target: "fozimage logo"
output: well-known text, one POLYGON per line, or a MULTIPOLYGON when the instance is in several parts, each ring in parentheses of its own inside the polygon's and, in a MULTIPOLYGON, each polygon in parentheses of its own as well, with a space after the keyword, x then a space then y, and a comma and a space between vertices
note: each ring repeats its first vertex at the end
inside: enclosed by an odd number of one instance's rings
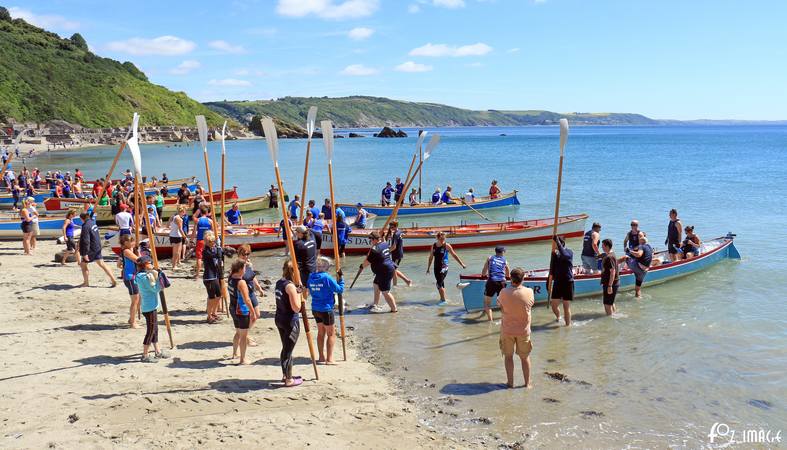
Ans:
POLYGON ((710 427, 710 432, 708 436, 710 444, 723 444, 726 446, 734 444, 749 444, 756 443, 760 444, 781 443, 781 430, 767 430, 762 428, 756 429, 734 430, 724 423, 715 423, 710 427))

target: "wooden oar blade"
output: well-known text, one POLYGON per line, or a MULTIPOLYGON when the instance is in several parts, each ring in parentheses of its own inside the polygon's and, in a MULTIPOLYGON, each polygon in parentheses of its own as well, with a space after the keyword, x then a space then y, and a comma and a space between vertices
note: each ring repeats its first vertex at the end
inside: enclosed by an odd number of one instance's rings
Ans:
POLYGON ((308 111, 307 116, 307 130, 308 138, 311 139, 315 129, 316 116, 317 112, 317 106, 311 106, 308 111))
POLYGON ((267 117, 262 120, 262 124, 264 135, 266 140, 270 155, 274 163, 278 163, 278 144, 277 133, 275 125, 270 117, 267 117))
POLYGON ((196 119, 200 141, 203 148, 203 151, 207 152, 207 137, 208 129, 205 117, 202 115, 197 115, 196 119))
POLYGON ((332 121, 326 120, 321 122, 321 129, 323 136, 323 142, 325 149, 328 161, 331 162, 334 148, 334 138, 332 121))
POLYGON ((226 155, 225 139, 226 135, 227 121, 224 121, 224 122, 220 136, 221 142, 222 155, 226 155))
POLYGON ((439 133, 432 136, 427 145, 423 155, 423 161, 426 161, 431 155, 431 154, 439 143, 441 139, 439 133))
POLYGON ((560 119, 560 146, 561 158, 564 154, 564 148, 567 141, 568 135, 569 127, 567 119, 563 118, 564 119, 560 119))
POLYGON ((428 132, 426 130, 422 130, 418 137, 416 149, 420 149, 423 144, 423 142, 425 139, 428 132))

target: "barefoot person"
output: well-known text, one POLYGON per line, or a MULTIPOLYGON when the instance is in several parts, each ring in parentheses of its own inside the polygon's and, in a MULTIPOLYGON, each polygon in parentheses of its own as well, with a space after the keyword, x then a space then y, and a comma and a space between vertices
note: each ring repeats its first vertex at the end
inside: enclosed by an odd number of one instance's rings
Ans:
POLYGON ((628 252, 627 265, 635 275, 635 297, 641 298, 641 289, 653 258, 653 250, 649 243, 645 232, 639 231, 639 246, 628 252))
POLYGON ((173 248, 172 253, 171 268, 176 269, 181 260, 182 247, 188 241, 188 236, 184 229, 184 217, 186 217, 186 205, 178 205, 177 212, 169 220, 169 240, 173 248))
POLYGON ((164 359, 170 356, 162 351, 158 342, 158 328, 157 311, 160 305, 159 300, 159 293, 161 289, 159 281, 160 273, 154 269, 151 257, 143 256, 137 259, 138 272, 134 279, 141 297, 141 310, 146 322, 146 332, 143 341, 143 345, 142 362, 156 363, 160 359, 164 359), (149 355, 149 350, 152 343, 154 349, 155 355, 149 355))
POLYGON ((111 287, 115 287, 117 283, 112 272, 106 265, 103 260, 101 238, 98 227, 93 219, 90 218, 87 212, 81 212, 80 217, 83 223, 81 230, 79 245, 79 253, 82 258, 80 264, 83 277, 83 284, 79 287, 89 287, 89 268, 88 264, 95 262, 107 275, 111 283, 111 287))
POLYGON ((72 254, 76 255, 77 262, 79 259, 79 255, 76 250, 77 249, 74 234, 75 225, 73 221, 76 214, 76 211, 72 209, 67 212, 62 231, 63 231, 63 235, 66 246, 66 250, 62 254, 61 265, 65 265, 68 257, 72 254))
POLYGON ((550 268, 550 273, 553 279, 551 293, 551 307, 557 321, 560 322, 560 312, 559 308, 561 301, 563 306, 565 326, 571 326, 571 315, 570 304, 573 299, 574 294, 573 251, 565 247, 565 241, 563 236, 555 236, 556 247, 551 257, 550 268))
POLYGON ((448 272, 449 254, 460 264, 463 269, 467 267, 453 249, 451 245, 446 242, 445 233, 441 231, 436 234, 436 243, 433 244, 428 260, 426 274, 429 274, 434 261, 434 268, 433 268, 436 285, 440 298, 439 304, 446 304, 445 279, 448 272))
POLYGON ((216 238, 212 231, 206 231, 204 235, 205 246, 202 253, 202 261, 204 264, 203 281, 207 294, 207 321, 210 325, 221 320, 218 314, 219 307, 221 303, 221 282, 223 275, 221 268, 223 253, 222 248, 217 245, 216 238))
POLYGON ((598 272, 598 260, 600 253, 599 248, 601 225, 596 222, 592 224, 592 228, 585 233, 583 240, 583 248, 581 256, 582 266, 586 273, 593 274, 598 272))
POLYGON ((510 273, 512 286, 504 288, 499 294, 498 301, 501 312, 501 322, 499 344, 504 360, 507 379, 506 385, 509 389, 514 387, 513 375, 514 369, 514 352, 520 357, 524 380, 524 388, 532 388, 530 376, 531 363, 529 356, 532 350, 532 344, 530 340, 531 330, 531 309, 534 304, 534 295, 533 290, 522 285, 525 273, 522 268, 515 268, 510 273))
POLYGON ((335 294, 342 294, 344 290, 344 281, 340 269, 338 282, 327 273, 332 264, 331 260, 325 257, 319 257, 317 263, 317 272, 311 274, 307 284, 312 300, 311 309, 318 327, 317 339, 319 356, 318 363, 334 364, 333 351, 336 341, 334 308, 335 304, 335 294))
POLYGON ((374 289, 374 302, 370 311, 376 313, 383 312, 379 304, 381 294, 385 299, 390 308, 390 312, 394 313, 398 311, 395 298, 390 292, 392 281, 396 268, 391 258, 390 250, 388 244, 382 241, 380 234, 376 231, 372 231, 369 235, 372 246, 366 258, 360 266, 362 269, 370 265, 372 271, 375 275, 373 283, 374 289))
POLYGON ((486 262, 482 270, 482 276, 487 278, 484 294, 484 313, 489 321, 493 321, 491 306, 492 297, 499 294, 506 286, 506 278, 510 277, 510 269, 505 258, 505 247, 498 245, 495 249, 495 255, 489 257, 486 262))
POLYGON ((390 250, 392 259, 397 268, 393 280, 393 285, 397 284, 397 278, 401 278, 408 286, 412 286, 412 280, 408 278, 405 274, 398 269, 400 267, 404 254, 402 233, 398 226, 398 221, 391 221, 388 232, 390 250))
POLYGON ((603 303, 606 315, 610 316, 617 311, 614 303, 619 286, 619 273, 617 260, 613 251, 613 244, 610 238, 602 240, 602 248, 604 252, 602 263, 601 283, 603 292, 603 303))
POLYGON ((246 353, 248 342, 248 335, 249 329, 258 318, 258 314, 255 309, 250 296, 251 288, 243 278, 246 266, 246 262, 242 260, 236 260, 231 267, 228 288, 230 300, 230 311, 235 327, 235 334, 233 338, 233 354, 232 358, 240 357, 239 364, 246 365, 250 363, 246 358, 246 353))
POLYGON ((139 328, 137 321, 137 316, 140 305, 140 300, 139 289, 134 280, 136 276, 139 257, 135 251, 135 238, 131 235, 125 235, 120 237, 121 253, 121 257, 118 262, 122 270, 122 276, 123 282, 127 289, 130 297, 130 312, 128 324, 132 328, 139 328))
POLYGON ((26 198, 23 202, 23 207, 20 212, 21 224, 21 228, 23 235, 23 246, 25 255, 32 255, 32 247, 31 243, 33 232, 33 225, 32 216, 27 207, 30 201, 26 198))
MULTIPOLYGON (((239 261, 244 261, 245 265, 245 269, 243 279, 246 283, 249 289, 249 296, 258 318, 260 317, 259 301, 256 295, 264 296, 264 292, 259 282, 256 277, 252 262, 250 261, 251 251, 251 247, 247 244, 242 244, 237 250, 237 257, 239 261)), ((249 335, 248 338, 249 346, 255 346, 258 344, 249 335)))
POLYGON ((677 210, 673 208, 669 213, 669 224, 668 222, 667 236, 665 240, 665 244, 668 248, 668 254, 671 262, 680 260, 682 257, 681 245, 683 226, 678 216, 677 210))
POLYGON ((293 352, 300 333, 300 324, 298 315, 302 307, 302 298, 293 282, 294 270, 290 260, 285 260, 282 270, 282 278, 277 281, 275 287, 275 297, 276 303, 275 322, 282 345, 280 356, 280 362, 283 374, 282 379, 286 387, 293 387, 302 384, 302 377, 292 376, 293 352))
POLYGON ((192 238, 196 238, 195 257, 196 258, 194 280, 198 279, 201 270, 201 266, 203 259, 203 253, 205 246, 205 241, 204 237, 207 231, 214 232, 213 225, 209 214, 213 214, 211 210, 208 206, 203 205, 199 207, 198 211, 200 215, 195 221, 196 223, 194 228, 192 231, 192 238))

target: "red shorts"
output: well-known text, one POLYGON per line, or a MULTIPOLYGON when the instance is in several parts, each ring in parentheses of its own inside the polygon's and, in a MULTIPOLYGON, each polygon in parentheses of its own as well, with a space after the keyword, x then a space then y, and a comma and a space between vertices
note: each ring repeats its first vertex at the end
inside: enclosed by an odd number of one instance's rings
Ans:
POLYGON ((198 240, 196 244, 195 252, 196 258, 201 260, 203 255, 203 251, 205 246, 205 244, 204 240, 198 240))

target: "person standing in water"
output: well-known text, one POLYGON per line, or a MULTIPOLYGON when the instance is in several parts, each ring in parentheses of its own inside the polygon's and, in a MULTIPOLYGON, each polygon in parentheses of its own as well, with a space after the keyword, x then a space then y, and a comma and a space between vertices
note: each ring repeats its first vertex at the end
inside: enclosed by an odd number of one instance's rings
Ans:
POLYGON ((601 226, 598 222, 594 222, 591 229, 586 232, 583 239, 583 248, 581 258, 583 267, 586 273, 593 274, 598 272, 599 245, 601 226))
POLYGON ((276 282, 275 289, 276 310, 275 315, 275 322, 282 345, 280 356, 280 362, 283 374, 282 381, 285 387, 294 387, 300 385, 303 381, 301 377, 292 375, 293 361, 293 352, 300 333, 300 325, 298 314, 303 306, 301 295, 293 282, 294 270, 290 259, 284 261, 282 269, 282 277, 276 282))
POLYGON ((372 231, 369 236, 372 246, 364 261, 360 266, 361 270, 369 265, 375 276, 373 281, 374 291, 374 302, 369 312, 377 313, 383 312, 379 304, 381 294, 386 301, 392 313, 398 312, 395 298, 390 292, 393 278, 395 275, 396 268, 391 257, 390 250, 388 244, 382 240, 378 231, 372 231))
POLYGON ((488 257, 482 270, 482 276, 488 278, 485 284, 484 297, 484 313, 489 321, 493 320, 491 305, 492 298, 496 295, 499 297, 500 292, 506 287, 506 279, 510 277, 510 269, 504 256, 506 251, 505 247, 498 245, 495 249, 495 255, 488 257))
POLYGON ((342 294, 344 290, 344 280, 340 269, 338 275, 338 282, 327 273, 332 264, 331 260, 325 257, 319 257, 317 263, 317 272, 310 274, 307 284, 312 300, 311 309, 318 327, 317 341, 319 356, 318 362, 330 365, 334 364, 333 353, 336 339, 334 310, 335 304, 335 294, 342 294))
POLYGON ((603 303, 606 314, 609 316, 616 312, 616 308, 614 304, 617 292, 619 288, 619 273, 617 260, 613 250, 613 242, 609 239, 602 240, 602 247, 604 254, 602 261, 602 271, 600 280, 603 292, 603 303))
POLYGON ((433 244, 428 260, 426 272, 428 275, 434 261, 434 277, 436 282, 436 286, 440 297, 440 305, 447 303, 445 289, 445 281, 448 271, 449 254, 460 264, 463 269, 467 267, 453 249, 451 245, 446 242, 445 233, 441 231, 436 234, 436 243, 433 244))
POLYGON ((80 217, 83 223, 80 235, 79 250, 82 260, 80 264, 83 277, 83 284, 79 287, 89 287, 89 269, 88 264, 95 262, 106 274, 110 280, 112 288, 116 287, 117 283, 112 272, 106 265, 103 260, 101 238, 98 227, 93 219, 92 220, 86 212, 81 212, 80 217))
POLYGON ((514 387, 513 375, 514 369, 514 352, 520 357, 524 380, 524 386, 527 390, 533 387, 530 376, 531 368, 530 354, 533 347, 530 339, 531 331, 531 311, 534 304, 534 295, 533 290, 522 285, 525 273, 522 268, 514 268, 510 274, 512 285, 501 290, 498 300, 501 312, 501 322, 499 344, 500 349, 503 356, 507 379, 506 385, 509 389, 514 387))
POLYGON ((565 326, 571 326, 571 313, 570 304, 574 296, 573 251, 565 247, 565 241, 563 236, 555 236, 556 247, 551 256, 550 271, 553 280, 551 290, 551 307, 557 321, 560 322, 560 312, 559 308, 561 301, 563 307, 565 326))
POLYGON ((231 267, 228 285, 228 289, 230 300, 229 308, 233 321, 235 329, 235 334, 233 338, 233 354, 232 359, 240 356, 239 365, 248 365, 249 361, 246 358, 246 352, 248 344, 248 334, 250 327, 258 320, 258 315, 251 301, 251 294, 252 287, 248 285, 244 279, 244 275, 246 266, 246 262, 242 260, 236 260, 231 267))
POLYGON ((670 210, 669 215, 670 220, 668 224, 667 237, 665 240, 665 246, 667 244, 670 261, 673 262, 680 260, 682 256, 681 246, 683 226, 678 216, 678 211, 674 208, 670 210))

